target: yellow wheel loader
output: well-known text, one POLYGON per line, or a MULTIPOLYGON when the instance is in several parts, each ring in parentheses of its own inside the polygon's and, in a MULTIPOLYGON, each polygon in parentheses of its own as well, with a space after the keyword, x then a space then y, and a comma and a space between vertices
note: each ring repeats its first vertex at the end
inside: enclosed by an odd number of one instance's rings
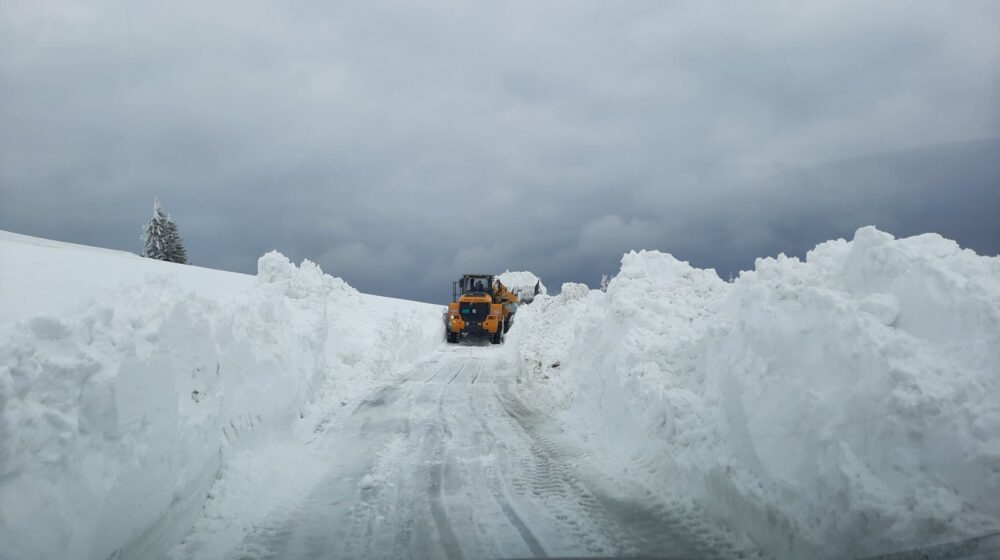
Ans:
POLYGON ((467 337, 488 338, 491 344, 500 344, 504 339, 504 335, 511 327, 518 300, 517 296, 509 291, 494 275, 476 274, 465 274, 459 281, 453 282, 452 300, 445 315, 445 331, 447 343, 456 343, 467 337))

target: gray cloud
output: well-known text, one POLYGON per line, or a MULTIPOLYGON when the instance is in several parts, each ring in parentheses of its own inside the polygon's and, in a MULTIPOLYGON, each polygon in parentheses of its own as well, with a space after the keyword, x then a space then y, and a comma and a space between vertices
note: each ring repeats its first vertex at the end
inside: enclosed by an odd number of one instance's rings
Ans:
POLYGON ((155 195, 177 219, 195 264, 252 272, 258 255, 275 248, 296 259, 309 258, 365 291, 431 300, 446 298, 451 278, 469 270, 533 269, 555 287, 564 280, 597 281, 630 248, 661 249, 725 273, 752 265, 754 256, 801 252, 817 242, 871 222, 901 234, 937 229, 982 252, 1000 251, 1000 233, 987 212, 997 208, 996 142, 957 142, 999 136, 1000 5, 990 2, 847 2, 825 7, 773 2, 742 6, 651 2, 505 3, 475 6, 452 2, 334 4, 317 2, 142 5, 126 2, 21 2, 0 4, 0 228, 134 251, 155 195))

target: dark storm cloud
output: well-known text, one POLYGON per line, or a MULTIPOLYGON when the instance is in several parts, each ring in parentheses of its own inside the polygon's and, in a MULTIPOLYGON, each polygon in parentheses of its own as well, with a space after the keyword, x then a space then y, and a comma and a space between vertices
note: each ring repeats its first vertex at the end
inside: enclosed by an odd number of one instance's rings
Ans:
POLYGON ((310 258, 365 291, 432 300, 446 298, 452 277, 466 271, 535 270, 555 289, 564 280, 595 282, 629 249, 661 249, 725 273, 752 266, 754 256, 801 253, 815 243, 872 222, 900 235, 935 229, 981 251, 997 253, 1000 234, 988 212, 997 209, 997 142, 957 142, 1000 135, 997 95, 1000 61, 997 3, 882 2, 808 6, 782 2, 742 6, 648 2, 487 3, 245 3, 24 2, 4 2, 0 12, 0 229, 137 251, 139 231, 158 195, 178 222, 195 264, 253 272, 258 255, 275 248, 295 259, 310 258))

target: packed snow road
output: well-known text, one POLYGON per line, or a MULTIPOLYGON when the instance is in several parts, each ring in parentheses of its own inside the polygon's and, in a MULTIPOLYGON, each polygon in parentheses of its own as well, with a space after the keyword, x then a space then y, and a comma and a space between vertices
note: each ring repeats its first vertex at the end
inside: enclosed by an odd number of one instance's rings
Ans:
MULTIPOLYGON (((360 403, 329 416, 317 429, 308 454, 289 461, 295 450, 271 450, 274 460, 285 459, 285 466, 266 476, 247 475, 227 490, 225 472, 193 533, 172 553, 176 557, 284 558, 376 557, 503 558, 515 557, 657 555, 678 557, 717 556, 722 550, 707 548, 669 509, 642 496, 623 499, 620 491, 604 493, 598 478, 586 473, 587 457, 554 443, 553 427, 515 398, 511 389, 518 369, 497 348, 460 346, 436 352, 360 403), (272 501, 268 514, 233 531, 244 514, 252 515, 254 500, 272 501), (281 489, 296 487, 289 479, 299 477, 312 481, 288 492, 288 503, 282 504, 281 489)), ((269 460, 258 456, 247 463, 269 460)))

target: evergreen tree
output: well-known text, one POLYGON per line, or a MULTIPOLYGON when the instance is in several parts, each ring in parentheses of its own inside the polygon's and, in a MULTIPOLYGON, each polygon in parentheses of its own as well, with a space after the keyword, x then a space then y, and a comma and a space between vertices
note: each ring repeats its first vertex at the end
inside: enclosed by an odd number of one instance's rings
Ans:
POLYGON ((608 274, 602 274, 602 276, 599 288, 601 292, 606 292, 608 288, 611 278, 608 274))
POLYGON ((142 238, 144 242, 143 256, 149 258, 184 264, 187 263, 186 251, 176 225, 162 209, 158 200, 154 198, 154 207, 153 216, 149 223, 144 227, 142 238))

